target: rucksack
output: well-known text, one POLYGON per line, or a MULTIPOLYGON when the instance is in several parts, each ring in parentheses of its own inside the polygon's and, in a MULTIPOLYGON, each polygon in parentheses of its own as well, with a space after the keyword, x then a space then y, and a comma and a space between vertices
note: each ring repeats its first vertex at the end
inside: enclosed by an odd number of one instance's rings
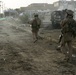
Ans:
POLYGON ((74 19, 70 19, 72 20, 68 22, 68 26, 70 31, 71 31, 73 36, 76 37, 76 21, 74 19))
POLYGON ((63 33, 69 32, 72 33, 73 36, 76 37, 76 21, 73 19, 68 19, 66 24, 62 31, 63 31, 63 33))

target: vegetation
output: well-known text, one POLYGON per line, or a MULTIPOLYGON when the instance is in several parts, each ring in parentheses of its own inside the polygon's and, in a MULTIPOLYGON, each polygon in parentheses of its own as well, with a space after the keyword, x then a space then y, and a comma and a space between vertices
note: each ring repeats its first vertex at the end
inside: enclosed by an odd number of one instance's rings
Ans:
POLYGON ((21 16, 19 17, 21 21, 21 22, 25 24, 26 23, 28 23, 29 19, 29 15, 27 14, 21 14, 23 15, 19 15, 21 16))

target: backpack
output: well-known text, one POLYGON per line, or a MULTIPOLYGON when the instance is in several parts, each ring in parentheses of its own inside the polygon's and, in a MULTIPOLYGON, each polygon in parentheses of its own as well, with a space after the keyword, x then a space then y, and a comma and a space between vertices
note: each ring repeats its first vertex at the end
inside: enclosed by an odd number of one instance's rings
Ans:
POLYGON ((68 19, 65 26, 64 26, 62 30, 64 33, 68 32, 72 33, 73 37, 76 37, 76 21, 73 19, 68 19))
POLYGON ((69 31, 71 31, 73 36, 76 37, 76 21, 73 19, 71 19, 68 23, 69 31))

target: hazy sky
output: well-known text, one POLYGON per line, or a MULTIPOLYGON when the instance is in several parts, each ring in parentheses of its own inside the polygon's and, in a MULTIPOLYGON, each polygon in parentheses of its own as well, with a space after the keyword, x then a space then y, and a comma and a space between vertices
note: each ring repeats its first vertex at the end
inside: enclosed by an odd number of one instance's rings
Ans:
POLYGON ((56 1, 59 1, 57 0, 0 0, 1 1, 3 1, 5 5, 5 7, 10 8, 17 8, 21 7, 26 6, 32 3, 52 3, 56 1))

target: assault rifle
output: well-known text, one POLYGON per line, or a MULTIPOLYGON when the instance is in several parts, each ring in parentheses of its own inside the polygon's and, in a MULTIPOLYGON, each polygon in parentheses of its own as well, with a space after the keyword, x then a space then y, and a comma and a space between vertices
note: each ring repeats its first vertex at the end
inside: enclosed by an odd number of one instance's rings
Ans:
POLYGON ((63 35, 61 35, 63 34, 59 35, 59 39, 58 43, 60 43, 62 39, 63 35))

